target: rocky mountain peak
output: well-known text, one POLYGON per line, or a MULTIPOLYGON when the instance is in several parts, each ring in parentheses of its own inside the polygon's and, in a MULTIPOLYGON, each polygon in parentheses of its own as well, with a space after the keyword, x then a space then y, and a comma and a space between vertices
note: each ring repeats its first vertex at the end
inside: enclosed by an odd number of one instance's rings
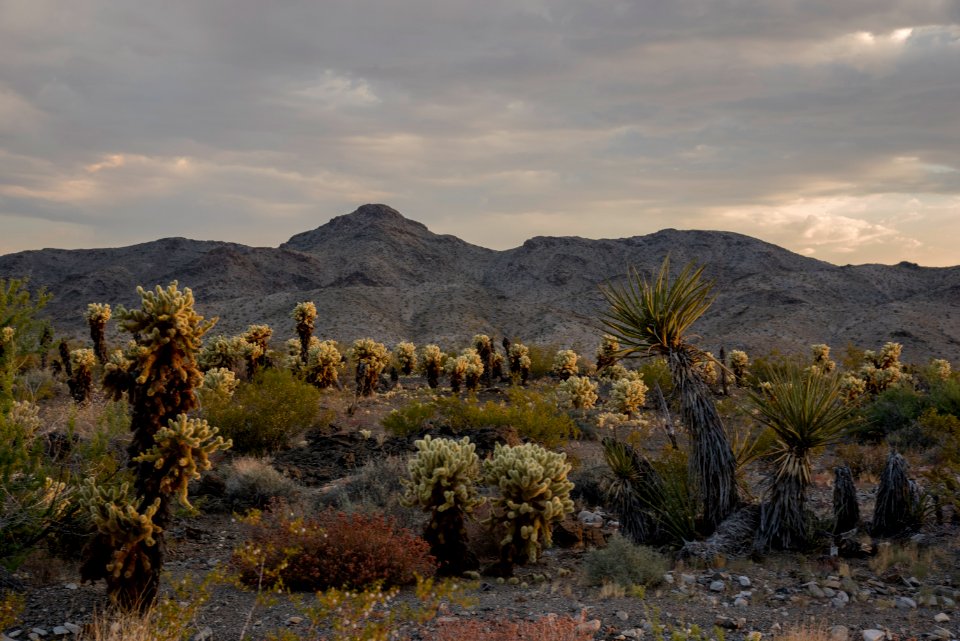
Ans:
POLYGON ((340 242, 362 240, 387 240, 412 237, 421 238, 434 236, 425 225, 407 218, 390 206, 382 204, 366 204, 351 213, 335 217, 325 224, 312 230, 295 235, 279 248, 310 252, 317 250, 329 242, 340 242))

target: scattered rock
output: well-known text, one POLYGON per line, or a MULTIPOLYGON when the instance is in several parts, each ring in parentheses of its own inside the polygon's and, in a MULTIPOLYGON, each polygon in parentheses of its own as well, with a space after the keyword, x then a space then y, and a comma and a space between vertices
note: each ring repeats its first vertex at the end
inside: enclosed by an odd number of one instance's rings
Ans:
POLYGON ((745 576, 739 576, 738 581, 739 585, 744 588, 748 588, 752 585, 749 577, 745 576))
POLYGON ((934 616, 934 621, 938 623, 946 623, 950 621, 950 616, 943 612, 941 612, 934 616))
POLYGON ((192 641, 210 641, 213 637, 213 631, 211 627, 207 626, 200 630, 193 636, 192 641))
POLYGON ((622 621, 627 621, 629 618, 629 613, 623 610, 620 610, 616 612, 616 617, 622 621))
POLYGON ((900 609, 915 609, 918 607, 916 601, 910 597, 898 596, 895 600, 896 607, 900 609))
POLYGON ((933 638, 944 640, 942 641, 947 641, 954 638, 952 634, 948 629, 938 626, 930 633, 933 638))
POLYGON ((816 582, 812 581, 805 584, 804 585, 810 595, 815 598, 825 598, 826 594, 824 592, 816 582))
POLYGON ((297 625, 303 622, 303 617, 299 616, 290 616, 286 621, 286 625, 297 625))
POLYGON ((829 637, 830 641, 849 641, 849 630, 846 626, 840 625, 834 625, 829 630, 829 637))
POLYGON ((717 580, 710 583, 709 587, 710 591, 717 592, 723 592, 726 586, 724 582, 720 580, 717 580))
POLYGON ((603 517, 600 515, 583 509, 578 515, 578 519, 584 526, 593 527, 603 527, 603 517))
POLYGON ((595 634, 601 629, 601 621, 597 618, 592 620, 583 622, 577 625, 575 630, 577 635, 595 634))
POLYGON ((863 641, 882 641, 886 636, 884 631, 876 629, 866 629, 862 631, 863 641))

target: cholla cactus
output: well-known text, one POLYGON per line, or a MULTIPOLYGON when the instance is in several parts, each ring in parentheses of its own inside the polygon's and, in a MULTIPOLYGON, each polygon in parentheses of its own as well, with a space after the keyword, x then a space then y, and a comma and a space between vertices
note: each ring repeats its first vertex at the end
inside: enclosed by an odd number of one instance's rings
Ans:
POLYGON ((450 377, 452 391, 458 393, 462 384, 469 391, 476 390, 484 370, 482 361, 476 350, 472 348, 465 348, 460 355, 455 358, 448 359, 445 367, 450 377))
POLYGON ((342 356, 338 349, 335 341, 330 340, 320 341, 315 337, 311 337, 306 363, 301 367, 306 381, 321 389, 333 386, 340 387, 339 376, 339 371, 343 365, 342 356))
POLYGON ((225 401, 232 398, 239 383, 237 378, 233 371, 226 368, 215 368, 206 371, 203 376, 203 380, 200 390, 203 399, 214 398, 225 401))
POLYGON ((566 380, 573 376, 577 376, 579 371, 577 362, 579 356, 572 350, 559 350, 555 355, 552 368, 552 373, 556 375, 562 380, 566 380))
POLYGON ((435 389, 439 384, 439 377, 444 368, 446 356, 437 345, 429 344, 423 348, 420 363, 421 370, 427 379, 429 387, 435 389))
POLYGON ((254 347, 241 335, 230 337, 219 335, 205 343, 197 358, 198 364, 202 370, 217 368, 227 368, 239 374, 244 370, 248 359, 253 357, 254 347))
POLYGON ((39 416, 39 406, 34 403, 27 401, 13 401, 10 410, 5 419, 9 425, 18 427, 17 432, 23 435, 26 441, 32 439, 37 433, 42 425, 42 422, 39 416))
POLYGON ((68 382, 71 395, 77 403, 84 403, 88 401, 92 390, 93 370, 96 364, 96 357, 93 350, 83 348, 70 351, 70 358, 72 375, 68 382))
POLYGON ((3 347, 7 345, 12 342, 15 334, 15 328, 9 326, 5 326, 0 331, 0 347, 3 347))
POLYGON ((529 376, 531 364, 531 360, 529 356, 529 349, 521 343, 513 343, 510 347, 508 355, 510 372, 514 382, 518 382, 522 385, 526 385, 529 376))
POLYGON ((836 363, 830 359, 830 347, 825 344, 812 344, 811 348, 814 366, 823 372, 828 374, 834 371, 836 367, 836 363))
POLYGON ((106 364, 108 356, 105 339, 106 324, 110 319, 112 314, 110 304, 89 303, 85 315, 89 325, 90 333, 94 346, 94 350, 97 358, 101 364, 106 364))
POLYGON ((605 368, 609 367, 616 363, 617 357, 617 353, 620 349, 619 341, 614 337, 608 334, 604 334, 601 338, 601 342, 597 352, 597 359, 596 368, 598 373, 603 372, 605 368))
POLYGON ((642 379, 634 379, 622 378, 614 382, 611 392, 611 400, 616 411, 632 417, 636 415, 645 402, 645 396, 648 390, 642 379))
POLYGON ((492 375, 494 363, 495 347, 490 337, 484 334, 478 334, 473 336, 473 347, 479 356, 480 361, 483 367, 482 375, 486 384, 489 386, 492 382, 492 375))
POLYGON ((394 349, 394 358, 397 364, 399 372, 403 375, 408 376, 412 374, 416 368, 417 363, 415 346, 413 343, 404 341, 397 344, 394 349))
POLYGON ((899 360, 902 349, 902 345, 898 343, 887 342, 878 353, 868 349, 864 354, 866 362, 859 371, 860 378, 864 380, 867 393, 877 394, 899 383, 905 376, 901 369, 902 365, 899 360))
POLYGON ((748 354, 744 351, 740 350, 732 350, 730 353, 730 361, 731 369, 734 375, 735 383, 738 387, 742 387, 745 379, 748 374, 749 360, 748 354))
POLYGON ((720 371, 718 367, 717 361, 713 354, 709 352, 703 352, 697 362, 695 367, 703 381, 710 387, 716 386, 720 380, 720 371))
POLYGON ((932 359, 930 365, 930 369, 936 379, 943 381, 948 380, 951 376, 951 366, 950 362, 944 359, 932 359))
POLYGON ((247 356, 247 361, 248 373, 252 378, 266 363, 266 358, 269 342, 272 336, 273 331, 269 326, 265 325, 250 325, 247 330, 243 335, 244 340, 252 346, 247 356))
POLYGON ((529 443, 513 447, 497 444, 491 458, 483 462, 484 482, 499 489, 499 496, 492 501, 493 511, 488 522, 499 525, 505 534, 500 543, 502 569, 509 574, 516 563, 536 562, 543 548, 552 544, 551 526, 573 510, 573 503, 569 496, 574 484, 566 478, 571 468, 564 453, 551 452, 537 445, 529 443))
MULTIPOLYGON (((108 592, 115 602, 126 608, 148 609, 156 597, 164 556, 162 533, 171 519, 170 500, 174 492, 184 500, 180 480, 208 464, 207 455, 213 446, 203 437, 211 431, 184 418, 198 404, 193 390, 202 383, 202 375, 194 360, 203 336, 213 325, 195 312, 192 292, 188 289, 180 291, 175 281, 168 287, 148 291, 138 287, 141 303, 140 310, 119 309, 117 315, 121 328, 138 338, 125 354, 127 375, 114 377, 116 383, 125 387, 112 389, 116 395, 127 392, 132 408, 131 428, 134 433, 128 450, 136 475, 134 487, 135 496, 108 496, 94 488, 88 491, 88 505, 100 532, 88 547, 81 573, 83 580, 106 579, 108 592)), ((220 440, 214 439, 219 448, 227 445, 220 440)))
POLYGON ((403 481, 405 492, 400 502, 407 507, 419 506, 431 514, 423 536, 430 544, 432 553, 436 558, 443 574, 458 575, 478 567, 477 560, 467 546, 465 519, 482 501, 478 496, 476 484, 480 476, 480 467, 474 444, 466 437, 459 441, 448 439, 433 439, 428 435, 424 439, 416 441, 417 453, 408 463, 410 479, 403 481))
POLYGON ((842 375, 840 382, 841 391, 846 402, 851 403, 855 403, 865 395, 867 391, 866 381, 854 374, 846 373, 842 375))
POLYGON ((389 360, 389 354, 387 349, 384 345, 369 338, 355 340, 351 350, 351 355, 356 364, 356 378, 357 394, 361 396, 370 396, 374 394, 379 377, 389 360))
POLYGON ((575 409, 589 409, 594 406, 598 398, 597 391, 598 385, 590 380, 589 377, 571 376, 559 384, 557 390, 557 395, 559 403, 563 407, 575 409))
MULTIPOLYGON (((0 415, 8 409, 13 397, 13 383, 15 370, 14 357, 16 346, 14 341, 15 327, 5 326, 0 329, 0 415)), ((69 360, 66 365, 69 367, 69 360)))
POLYGON ((314 329, 314 325, 317 314, 317 310, 314 302, 299 302, 293 310, 292 316, 296 323, 296 331, 299 339, 300 351, 300 358, 303 362, 307 361, 310 342, 314 329))

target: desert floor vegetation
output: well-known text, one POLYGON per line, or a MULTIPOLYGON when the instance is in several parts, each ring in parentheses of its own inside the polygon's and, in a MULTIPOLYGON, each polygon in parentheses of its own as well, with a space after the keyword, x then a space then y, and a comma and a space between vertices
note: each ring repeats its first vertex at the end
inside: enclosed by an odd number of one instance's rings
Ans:
POLYGON ((709 286, 695 268, 673 273, 666 264, 660 273, 609 289, 608 336, 597 334, 597 363, 560 346, 465 332, 461 345, 380 344, 374 336, 341 346, 314 334, 315 305, 299 302, 286 329, 255 325, 239 336, 210 336, 186 288, 143 290, 140 310, 78 301, 78 313, 92 320, 91 345, 60 343, 40 318, 46 295, 21 282, 0 284, 0 638, 159 639, 762 639, 956 638, 960 587, 960 375, 947 362, 903 363, 898 345, 886 340, 834 362, 826 344, 797 355, 751 355, 731 344, 729 361, 712 360, 716 382, 703 380, 702 351, 690 342, 689 325, 709 309, 709 286), (123 346, 104 342, 110 321, 128 328, 123 346))

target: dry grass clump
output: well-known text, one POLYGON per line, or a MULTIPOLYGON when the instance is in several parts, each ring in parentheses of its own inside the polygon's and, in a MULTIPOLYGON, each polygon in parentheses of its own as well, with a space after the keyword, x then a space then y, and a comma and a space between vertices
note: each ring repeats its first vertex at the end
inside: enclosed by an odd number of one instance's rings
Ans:
POLYGON ((473 641, 587 641, 593 639, 593 628, 586 624, 584 613, 578 618, 549 614, 532 621, 486 621, 468 620, 442 621, 433 635, 425 635, 425 639, 432 641, 462 641, 467 638, 473 641))
POLYGON ((284 476, 273 467, 268 459, 251 457, 241 457, 232 461, 226 471, 225 488, 225 495, 232 509, 264 508, 274 499, 281 499, 287 502, 293 502, 300 494, 300 488, 296 482, 284 476))

